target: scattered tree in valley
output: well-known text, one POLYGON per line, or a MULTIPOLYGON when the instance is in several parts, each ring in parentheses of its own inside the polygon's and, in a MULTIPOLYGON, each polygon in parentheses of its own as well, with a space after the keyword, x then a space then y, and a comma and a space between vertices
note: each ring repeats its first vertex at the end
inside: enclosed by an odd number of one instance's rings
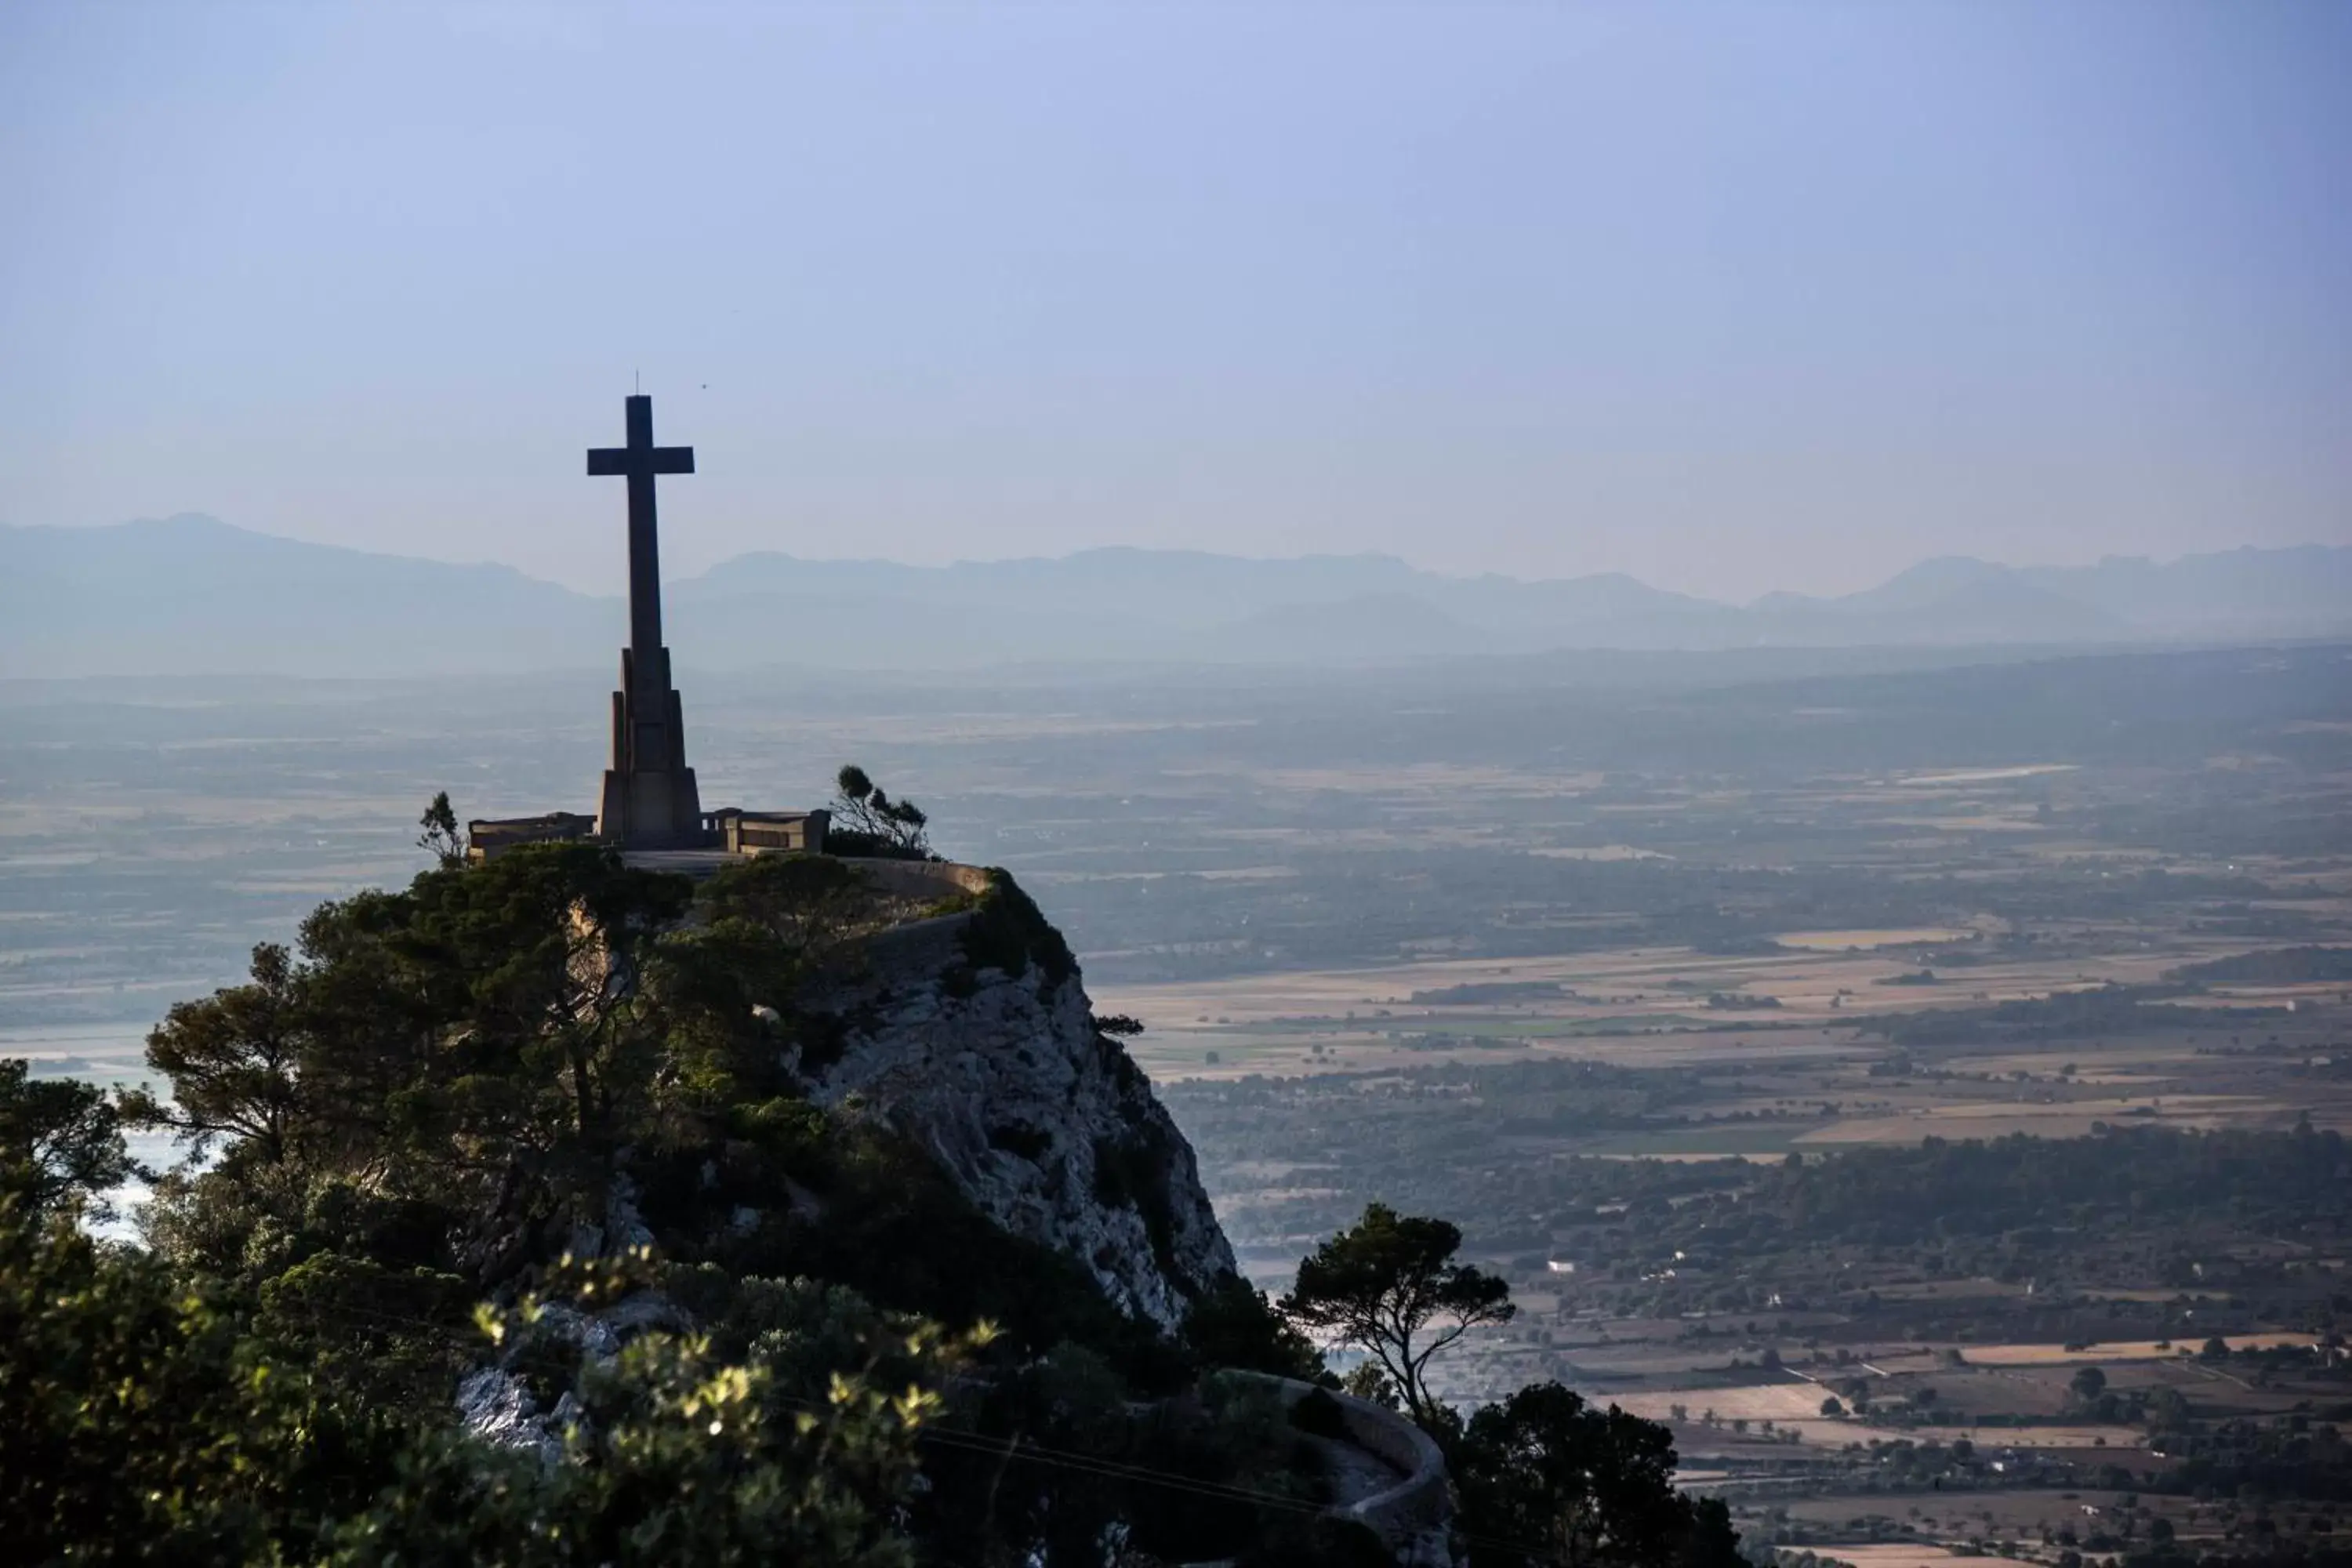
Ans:
POLYGON ((1426 1375, 1430 1360, 1477 1325, 1507 1322, 1515 1314, 1507 1280, 1453 1260, 1463 1240, 1458 1227, 1444 1220, 1399 1215, 1386 1205, 1370 1204, 1357 1225, 1322 1243, 1300 1266, 1293 1290, 1282 1300, 1282 1310, 1308 1331, 1328 1334, 1370 1355, 1395 1388, 1405 1407, 1423 1426, 1440 1430, 1451 1426, 1451 1414, 1429 1391, 1426 1375))

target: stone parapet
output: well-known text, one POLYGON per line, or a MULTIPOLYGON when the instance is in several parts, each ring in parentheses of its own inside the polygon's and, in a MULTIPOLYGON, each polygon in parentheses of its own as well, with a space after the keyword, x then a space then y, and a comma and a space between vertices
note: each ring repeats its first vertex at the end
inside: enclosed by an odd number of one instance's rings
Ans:
POLYGON ((880 891, 909 898, 947 899, 960 894, 979 895, 987 893, 992 886, 991 872, 985 868, 944 861, 866 858, 845 858, 843 861, 880 891))
MULTIPOLYGON (((1344 1440, 1381 1459, 1398 1473, 1396 1483, 1370 1495, 1336 1504, 1328 1511, 1366 1526, 1397 1554, 1401 1564, 1444 1564, 1451 1560, 1446 1531, 1452 1518, 1451 1482, 1444 1457, 1433 1439, 1405 1415, 1338 1391, 1325 1391, 1339 1409, 1344 1440)), ((1286 1411, 1315 1391, 1316 1384, 1262 1373, 1245 1373, 1276 1387, 1286 1411)))

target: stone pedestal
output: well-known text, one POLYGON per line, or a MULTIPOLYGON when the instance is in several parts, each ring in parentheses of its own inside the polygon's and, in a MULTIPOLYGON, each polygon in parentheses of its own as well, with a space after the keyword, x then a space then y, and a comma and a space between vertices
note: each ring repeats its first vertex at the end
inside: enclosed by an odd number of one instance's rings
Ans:
POLYGON ((695 774, 684 759, 682 706, 669 678, 668 650, 663 646, 640 668, 635 648, 623 651, 621 688, 613 694, 611 762, 604 776, 596 828, 599 837, 628 848, 683 848, 701 847, 706 837, 695 774))

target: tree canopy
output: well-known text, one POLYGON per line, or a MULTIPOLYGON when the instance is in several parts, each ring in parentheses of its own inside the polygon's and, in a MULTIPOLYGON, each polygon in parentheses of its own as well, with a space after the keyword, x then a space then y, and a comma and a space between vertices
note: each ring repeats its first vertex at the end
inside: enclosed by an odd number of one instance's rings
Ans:
POLYGON ((63 1211, 85 1207, 96 1217, 106 1217, 108 1191, 142 1172, 127 1152, 117 1107, 101 1089, 67 1079, 31 1079, 28 1063, 21 1058, 0 1058, 0 1199, 14 1200, 23 1216, 35 1223, 63 1211))
POLYGON ((1475 1411, 1456 1450, 1457 1479, 1472 1526, 1484 1540, 1523 1543, 1518 1549, 1484 1545, 1473 1552, 1475 1568, 1520 1568, 1521 1564, 1559 1563, 1570 1568, 1635 1568, 1668 1562, 1693 1521, 1689 1501, 1671 1485, 1675 1455, 1667 1428, 1612 1408, 1599 1412, 1557 1382, 1528 1385, 1502 1404, 1475 1411))
MULTIPOLYGON (((877 1384, 853 1362, 811 1387, 798 1342, 780 1335, 739 1361, 717 1355, 707 1338, 649 1333, 581 1374, 577 1412, 551 1455, 493 1446, 460 1431, 446 1414, 361 1398, 250 1299, 215 1287, 192 1292, 158 1257, 96 1243, 64 1225, 34 1225, 15 1202, 0 1202, 0 1429, 8 1433, 9 1462, 0 1466, 0 1514, 11 1521, 10 1551, 26 1561, 295 1562, 340 1564, 478 1561, 546 1567, 785 1560, 826 1568, 896 1568, 917 1560, 899 1517, 913 1500, 917 1439, 941 1403, 922 1386, 877 1384)), ((520 1340, 544 1314, 536 1297, 505 1311, 487 1310, 467 1337, 484 1358, 520 1340)), ((934 1385, 961 1346, 920 1326, 898 1339, 895 1372, 910 1366, 934 1385)))
POLYGON ((1475 1325, 1507 1321, 1515 1313, 1506 1280, 1454 1260, 1463 1239, 1458 1226, 1441 1219, 1401 1216, 1384 1204, 1370 1204, 1357 1225, 1323 1242, 1300 1266, 1293 1289, 1280 1303, 1283 1312, 1304 1329, 1326 1333, 1372 1356, 1416 1420, 1430 1427, 1446 1424, 1442 1406, 1429 1390, 1426 1374, 1431 1360, 1475 1325))
POLYGON ((828 831, 828 841, 844 852, 870 853, 900 858, 929 858, 928 815, 909 800, 890 797, 860 765, 846 763, 837 773, 835 796, 830 806, 834 825, 828 831))

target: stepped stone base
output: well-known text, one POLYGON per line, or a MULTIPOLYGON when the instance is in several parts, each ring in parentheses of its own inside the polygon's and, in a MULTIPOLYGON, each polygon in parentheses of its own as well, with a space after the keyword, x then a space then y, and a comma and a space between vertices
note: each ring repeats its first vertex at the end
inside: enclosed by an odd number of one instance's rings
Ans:
POLYGON ((596 830, 597 837, 637 849, 703 847, 711 837, 700 809, 694 769, 680 767, 668 772, 608 770, 604 773, 596 830))

